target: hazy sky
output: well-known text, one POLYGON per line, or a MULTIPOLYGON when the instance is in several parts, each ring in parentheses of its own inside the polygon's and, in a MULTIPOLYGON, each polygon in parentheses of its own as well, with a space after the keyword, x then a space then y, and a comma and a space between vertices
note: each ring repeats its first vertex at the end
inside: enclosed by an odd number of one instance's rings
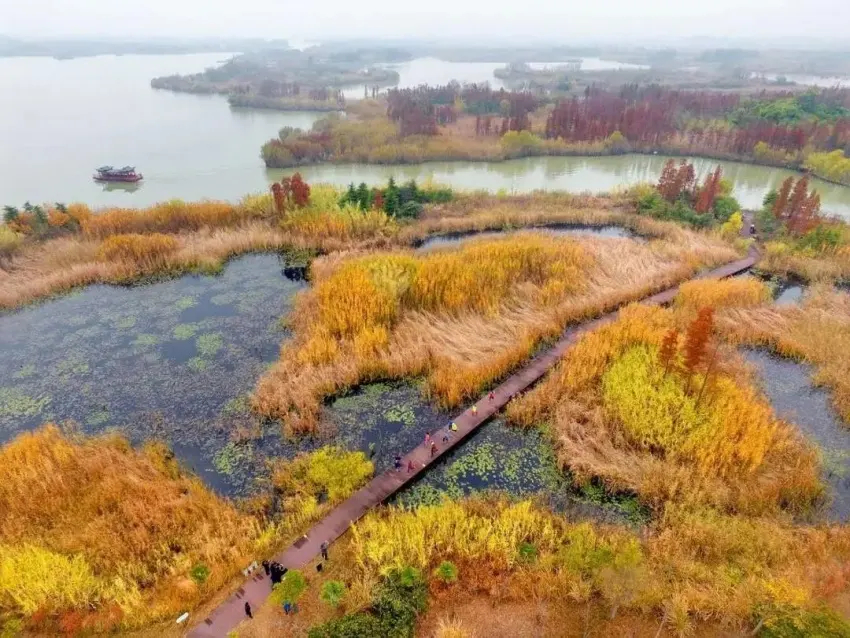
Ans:
POLYGON ((0 34, 35 37, 71 35, 150 36, 247 36, 292 38, 351 37, 416 37, 427 39, 467 36, 481 38, 544 38, 561 42, 607 40, 619 37, 672 39, 678 36, 724 36, 737 39, 795 36, 850 40, 846 35, 850 17, 850 0, 597 0, 583 1, 545 0, 390 0, 163 0, 0 0, 0 34))

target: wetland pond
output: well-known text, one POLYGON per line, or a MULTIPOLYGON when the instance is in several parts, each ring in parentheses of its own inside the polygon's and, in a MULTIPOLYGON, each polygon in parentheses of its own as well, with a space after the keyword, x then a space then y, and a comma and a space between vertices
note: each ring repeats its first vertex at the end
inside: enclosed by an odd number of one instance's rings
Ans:
MULTIPOLYGON (((597 227, 578 225, 555 224, 551 225, 535 226, 515 229, 516 232, 525 231, 535 231, 554 236, 585 235, 593 235, 601 237, 630 238, 637 238, 634 232, 619 226, 601 226, 597 227)), ((477 231, 444 234, 432 236, 424 240, 416 246, 417 250, 425 251, 457 245, 468 239, 472 239, 502 237, 510 234, 514 229, 507 230, 477 231)))
POLYGON ((846 522, 850 520, 850 431, 831 405, 829 391, 813 386, 811 375, 811 367, 788 359, 780 358, 762 350, 747 349, 743 352, 747 360, 755 366, 762 380, 763 390, 778 416, 796 425, 807 439, 817 445, 822 455, 824 480, 830 488, 831 501, 825 512, 828 520, 846 522))
POLYGON ((277 425, 269 424, 256 441, 244 446, 230 442, 234 427, 257 428, 257 424, 248 414, 247 394, 268 365, 276 360, 284 334, 279 319, 288 312, 294 293, 306 285, 283 277, 281 258, 275 255, 252 255, 233 260, 219 276, 187 276, 164 282, 129 287, 96 285, 0 317, 0 346, 4 364, 0 373, 0 443, 45 422, 73 420, 84 433, 96 433, 114 427, 136 443, 151 438, 161 438, 173 448, 177 457, 220 493, 235 494, 247 490, 259 464, 253 456, 284 453, 277 425))

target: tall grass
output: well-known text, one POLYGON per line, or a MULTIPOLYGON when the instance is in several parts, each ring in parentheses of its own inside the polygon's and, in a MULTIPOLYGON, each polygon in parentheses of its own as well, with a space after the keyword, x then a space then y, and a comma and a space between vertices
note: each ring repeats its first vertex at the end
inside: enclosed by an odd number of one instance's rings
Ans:
POLYGON ((393 508, 370 514, 354 527, 349 544, 364 575, 385 573, 404 565, 430 570, 448 559, 459 566, 460 586, 466 591, 504 591, 499 601, 562 601, 566 597, 583 602, 596 595, 615 615, 620 607, 657 614, 663 624, 674 623, 689 629, 698 619, 716 621, 736 632, 750 631, 759 624, 770 626, 790 617, 804 618, 826 598, 848 586, 843 565, 850 553, 850 536, 846 528, 803 528, 777 520, 722 514, 708 509, 669 507, 655 526, 641 535, 618 528, 571 523, 526 501, 509 504, 501 500, 471 500, 421 507, 413 511, 393 508), (508 587, 497 587, 507 579, 508 587))
POLYGON ((550 422, 559 461, 580 480, 601 476, 612 488, 634 490, 646 502, 660 509, 667 501, 706 504, 730 511, 753 513, 775 512, 785 508, 805 513, 822 500, 823 489, 818 476, 816 454, 789 425, 776 419, 765 400, 754 391, 744 369, 721 348, 707 366, 696 371, 696 376, 682 376, 675 361, 667 368, 656 359, 664 337, 690 315, 657 308, 634 306, 621 311, 619 320, 582 337, 543 383, 508 408, 510 421, 527 426, 550 422))
POLYGON ((750 308, 730 308, 719 316, 719 324, 725 335, 738 343, 765 346, 784 356, 807 361, 815 366, 814 382, 831 388, 833 404, 844 420, 850 423, 850 359, 847 355, 850 350, 850 294, 834 289, 830 286, 820 285, 809 290, 801 306, 766 306, 750 308))
POLYGON ((184 476, 173 459, 161 446, 151 445, 141 452, 133 452, 126 440, 116 436, 78 440, 62 434, 56 426, 48 425, 35 432, 21 435, 0 450, 0 575, 0 610, 17 615, 41 614, 43 623, 61 625, 76 618, 82 629, 105 629, 114 624, 135 625, 174 615, 224 584, 245 561, 261 531, 259 525, 210 492, 197 480, 184 476), (189 573, 197 563, 209 568, 209 579, 199 584, 189 573))
POLYGON ((584 239, 580 242, 528 233, 508 239, 469 241, 455 251, 439 251, 423 255, 404 253, 379 253, 366 256, 333 256, 315 261, 310 274, 315 287, 300 297, 291 322, 296 337, 282 348, 281 361, 260 380, 253 405, 265 415, 283 419, 288 433, 310 432, 317 426, 322 398, 373 379, 426 375, 428 395, 442 406, 453 406, 483 390, 487 385, 521 363, 541 339, 556 336, 569 322, 578 321, 688 277, 698 266, 735 256, 726 246, 688 235, 684 247, 663 241, 642 244, 629 240, 584 239))
POLYGON ((234 226, 264 215, 266 211, 261 208, 234 205, 230 203, 213 201, 187 202, 180 200, 172 200, 143 209, 126 209, 118 208, 102 210, 83 219, 81 226, 84 233, 89 237, 102 238, 117 234, 150 233, 172 233, 197 230, 204 227, 219 228, 234 226))

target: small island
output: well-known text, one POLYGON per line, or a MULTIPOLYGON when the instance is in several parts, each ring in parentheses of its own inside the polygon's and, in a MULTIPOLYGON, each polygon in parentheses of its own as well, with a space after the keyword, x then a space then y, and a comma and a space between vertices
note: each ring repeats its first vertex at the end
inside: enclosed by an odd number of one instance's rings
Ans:
POLYGON ((366 96, 376 94, 379 88, 397 84, 399 79, 397 71, 381 65, 404 61, 411 57, 408 53, 394 49, 337 49, 333 47, 313 47, 305 51, 290 49, 277 49, 237 55, 218 67, 209 68, 202 72, 188 75, 175 75, 155 78, 150 82, 153 88, 187 93, 228 95, 232 106, 262 108, 281 110, 315 110, 334 111, 344 109, 345 101, 342 92, 343 87, 362 87, 366 96))

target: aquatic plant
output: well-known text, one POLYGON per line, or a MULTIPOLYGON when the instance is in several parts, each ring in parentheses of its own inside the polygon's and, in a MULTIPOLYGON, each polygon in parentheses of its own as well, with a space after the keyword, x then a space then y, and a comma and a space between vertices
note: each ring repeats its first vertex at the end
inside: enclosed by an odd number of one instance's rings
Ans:
POLYGON ((195 336, 199 329, 199 325, 195 323, 188 324, 179 324, 173 329, 172 334, 173 338, 179 340, 184 340, 189 339, 195 336))
POLYGON ((32 398, 17 388, 11 387, 0 387, 0 418, 7 417, 31 417, 41 413, 50 402, 50 398, 46 397, 32 398))
POLYGON ((175 308, 182 311, 197 305, 197 299, 192 296, 184 296, 175 301, 175 308))
POLYGON ((198 352, 201 357, 208 358, 214 357, 223 346, 223 339, 221 333, 209 333, 200 335, 196 339, 196 347, 198 352))
POLYGON ((178 246, 177 240, 170 236, 156 233, 148 235, 132 234, 109 236, 102 242, 98 251, 98 258, 104 262, 121 261, 131 264, 145 272, 154 271, 164 267, 166 263, 166 258, 176 250, 178 246))

